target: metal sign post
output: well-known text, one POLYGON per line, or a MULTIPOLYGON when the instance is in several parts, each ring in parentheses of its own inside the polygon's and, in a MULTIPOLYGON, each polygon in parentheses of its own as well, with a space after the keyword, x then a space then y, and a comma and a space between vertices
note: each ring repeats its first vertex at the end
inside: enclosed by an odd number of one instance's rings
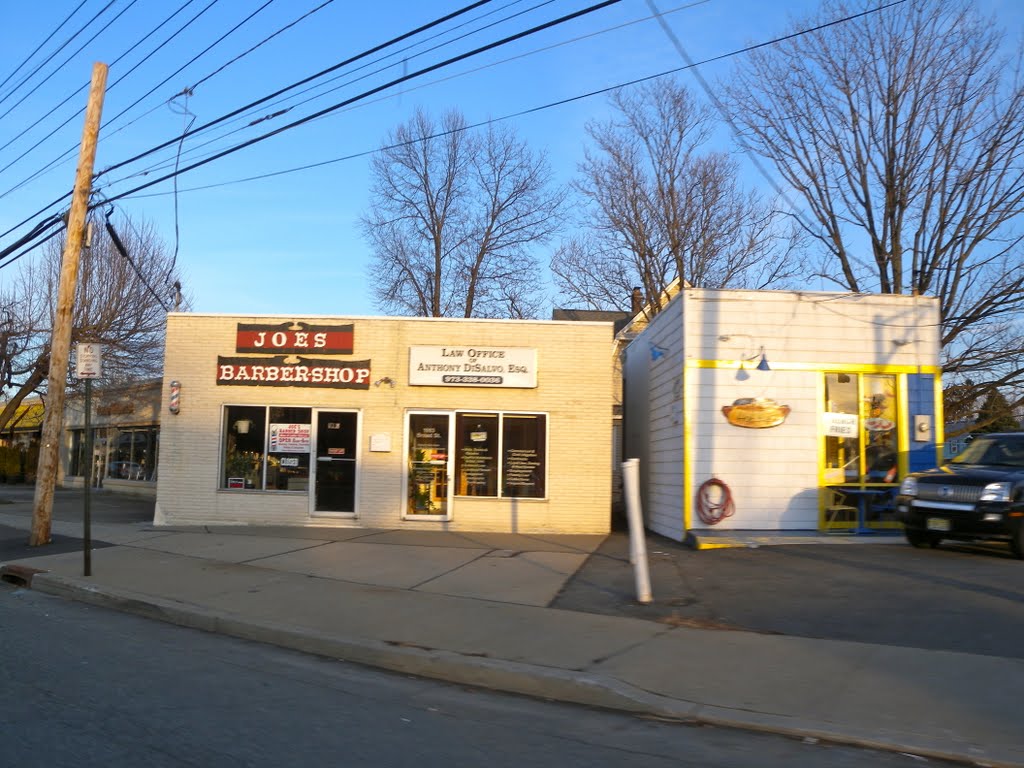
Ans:
POLYGON ((91 488, 93 480, 94 463, 93 450, 93 435, 91 427, 91 399, 92 379, 100 377, 102 368, 102 346, 95 344, 79 343, 76 347, 76 376, 80 379, 85 379, 85 403, 84 426, 86 440, 85 453, 87 467, 84 474, 83 521, 83 576, 91 576, 91 488))

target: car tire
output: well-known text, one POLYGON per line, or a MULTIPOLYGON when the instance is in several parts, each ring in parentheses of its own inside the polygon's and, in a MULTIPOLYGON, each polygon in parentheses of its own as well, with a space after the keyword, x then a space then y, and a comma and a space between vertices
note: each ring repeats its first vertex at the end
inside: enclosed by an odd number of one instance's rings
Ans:
POLYGON ((909 528, 905 528, 904 531, 907 541, 915 548, 934 548, 938 546, 941 541, 941 537, 933 532, 909 528))
POLYGON ((1024 524, 1018 526, 1018 527, 1010 542, 1011 551, 1014 557, 1018 559, 1024 559, 1024 524))

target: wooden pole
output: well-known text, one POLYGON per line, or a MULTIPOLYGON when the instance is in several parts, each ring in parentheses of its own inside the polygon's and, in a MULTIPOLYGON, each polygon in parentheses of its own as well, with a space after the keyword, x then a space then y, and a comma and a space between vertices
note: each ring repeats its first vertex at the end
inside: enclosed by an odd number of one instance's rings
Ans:
POLYGON ((66 245, 63 255, 56 308, 50 344, 50 360, 46 402, 36 479, 30 545, 39 546, 50 543, 53 497, 58 472, 59 450, 62 438, 65 390, 69 361, 73 305, 76 291, 78 267, 83 240, 108 67, 97 61, 93 67, 91 83, 75 183, 69 215, 66 245))

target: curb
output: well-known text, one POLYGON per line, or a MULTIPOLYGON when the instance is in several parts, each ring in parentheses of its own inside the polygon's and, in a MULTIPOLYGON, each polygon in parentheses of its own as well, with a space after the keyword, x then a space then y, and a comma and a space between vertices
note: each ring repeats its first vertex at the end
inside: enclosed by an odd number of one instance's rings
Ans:
POLYGON ((342 638, 268 621, 253 620, 199 606, 109 587, 101 588, 78 579, 26 568, 31 572, 28 587, 42 593, 191 628, 410 675, 537 698, 660 718, 687 724, 717 726, 999 768, 1024 768, 1024 757, 991 754, 977 745, 952 742, 906 732, 880 732, 769 713, 713 706, 659 695, 609 676, 465 654, 404 643, 365 638, 342 638))

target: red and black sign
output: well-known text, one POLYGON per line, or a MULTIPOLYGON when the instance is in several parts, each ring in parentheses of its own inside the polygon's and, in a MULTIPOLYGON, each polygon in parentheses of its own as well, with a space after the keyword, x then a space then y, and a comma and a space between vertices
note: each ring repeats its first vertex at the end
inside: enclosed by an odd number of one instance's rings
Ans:
POLYGON ((340 354, 353 354, 353 325, 314 325, 298 322, 292 323, 286 322, 278 325, 238 323, 237 327, 236 344, 236 352, 340 354))
POLYGON ((217 356, 217 385, 249 386, 316 387, 354 389, 369 389, 370 361, 339 361, 300 357, 296 363, 285 363, 286 355, 270 358, 228 357, 217 356))

